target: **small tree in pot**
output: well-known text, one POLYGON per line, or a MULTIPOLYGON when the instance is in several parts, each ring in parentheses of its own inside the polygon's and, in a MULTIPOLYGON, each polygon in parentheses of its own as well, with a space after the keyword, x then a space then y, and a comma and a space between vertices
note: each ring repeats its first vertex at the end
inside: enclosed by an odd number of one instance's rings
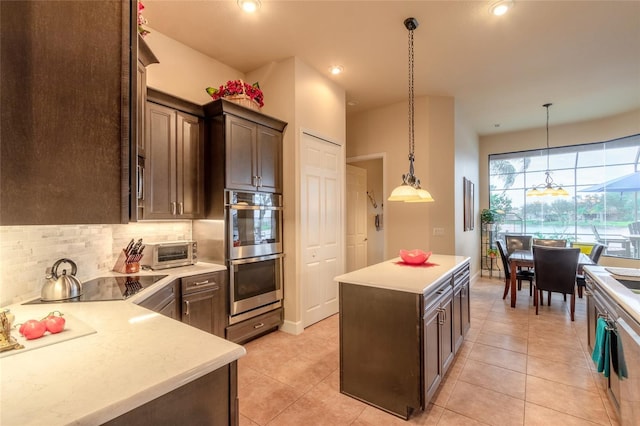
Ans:
POLYGON ((481 212, 481 223, 498 223, 501 216, 496 210, 488 209, 483 209, 481 212))

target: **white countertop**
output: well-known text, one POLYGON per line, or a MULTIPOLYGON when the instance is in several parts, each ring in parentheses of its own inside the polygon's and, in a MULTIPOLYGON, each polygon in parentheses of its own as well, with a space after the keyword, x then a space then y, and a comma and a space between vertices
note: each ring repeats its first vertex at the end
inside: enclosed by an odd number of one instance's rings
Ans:
MULTIPOLYGON (((17 322, 44 317, 49 311, 58 310, 70 314, 97 331, 92 334, 0 358, 0 424, 4 426, 23 425, 93 425, 105 422, 215 370, 243 356, 246 352, 243 347, 136 305, 135 301, 141 301, 176 278, 224 269, 220 265, 199 264, 189 267, 143 272, 147 274, 166 274, 171 275, 126 301, 113 301, 9 306, 17 322)), ((53 338, 44 335, 41 339, 53 338)))
POLYGON ((426 263, 421 265, 405 265, 399 257, 358 270, 335 277, 335 281, 408 292, 419 294, 424 294, 427 288, 446 275, 452 273, 464 263, 469 261, 469 257, 446 255, 432 254, 426 263))
POLYGON ((611 275, 603 266, 586 266, 583 268, 591 274, 598 282, 604 291, 610 296, 632 317, 640 324, 640 294, 636 294, 620 283, 615 279, 611 275))

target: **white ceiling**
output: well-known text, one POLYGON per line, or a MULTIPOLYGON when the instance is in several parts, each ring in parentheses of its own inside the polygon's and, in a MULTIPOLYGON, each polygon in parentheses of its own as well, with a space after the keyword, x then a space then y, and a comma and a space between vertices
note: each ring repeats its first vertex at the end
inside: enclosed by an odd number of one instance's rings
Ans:
POLYGON ((344 88, 348 100, 358 104, 347 108, 347 114, 407 99, 408 69, 407 31, 403 24, 405 18, 413 16, 421 23, 415 32, 415 95, 442 95, 455 97, 463 114, 480 135, 544 126, 546 117, 543 104, 551 101, 550 125, 604 117, 640 108, 640 0, 573 1, 515 0, 515 6, 507 15, 496 17, 488 13, 489 1, 348 1, 262 0, 262 8, 254 15, 243 14, 234 0, 144 0, 144 15, 151 28, 242 72, 249 72, 270 62, 297 56, 344 88), (345 73, 331 77, 327 68, 333 64, 343 64, 345 73))

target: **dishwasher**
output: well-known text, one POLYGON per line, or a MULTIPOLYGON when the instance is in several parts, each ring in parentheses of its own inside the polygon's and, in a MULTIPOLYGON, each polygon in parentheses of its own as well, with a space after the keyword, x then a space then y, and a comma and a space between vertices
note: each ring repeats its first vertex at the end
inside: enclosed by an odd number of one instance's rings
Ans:
POLYGON ((620 418, 622 426, 640 425, 640 325, 632 318, 625 313, 623 311, 615 323, 618 336, 620 340, 626 366, 626 378, 619 378, 618 375, 612 372, 611 377, 618 381, 619 391, 619 400, 620 418))

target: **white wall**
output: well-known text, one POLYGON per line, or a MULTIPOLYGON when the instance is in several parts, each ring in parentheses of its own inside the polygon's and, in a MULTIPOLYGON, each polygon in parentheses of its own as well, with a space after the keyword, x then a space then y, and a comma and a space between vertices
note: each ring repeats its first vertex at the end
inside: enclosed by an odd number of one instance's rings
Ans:
POLYGON ((469 256, 472 276, 480 271, 480 226, 478 204, 479 206, 479 137, 469 126, 456 104, 455 121, 455 228, 455 251, 457 255, 469 256), (474 212, 475 226, 473 231, 464 231, 464 206, 463 181, 464 177, 472 181, 475 187, 474 202, 474 212))
MULTIPOLYGON (((423 188, 427 189, 436 201, 432 203, 405 203, 385 202, 386 252, 388 257, 395 257, 400 249, 420 249, 445 254, 455 254, 454 200, 455 196, 454 121, 454 108, 453 99, 448 97, 420 97, 415 99, 415 175, 421 179, 423 188), (444 236, 432 236, 433 227, 444 228, 444 236)), ((379 195, 386 200, 391 190, 402 182, 402 175, 408 173, 408 134, 406 101, 371 110, 350 115, 347 130, 347 157, 351 158, 380 153, 386 153, 386 175, 384 184, 388 193, 379 195)))
MULTIPOLYGON (((600 119, 556 126, 550 125, 549 130, 549 147, 565 146, 606 141, 636 134, 640 134, 640 109, 625 113, 600 119)), ((479 168, 480 183, 479 198, 480 202, 479 209, 487 208, 489 203, 488 184, 488 155, 496 153, 512 152, 542 148, 546 147, 546 130, 544 126, 539 128, 480 137, 479 168)), ((640 267, 640 261, 636 260, 619 259, 611 257, 603 256, 600 263, 610 266, 617 266, 640 267)))
MULTIPOLYGON (((244 74, 218 61, 200 53, 170 38, 155 30, 150 28, 151 33, 145 37, 145 41, 158 59, 160 63, 150 65, 147 69, 147 86, 200 105, 206 104, 212 100, 206 92, 206 88, 210 86, 218 88, 229 80, 240 79, 246 79, 244 74)), ((255 81, 246 81, 250 84, 255 81)))

